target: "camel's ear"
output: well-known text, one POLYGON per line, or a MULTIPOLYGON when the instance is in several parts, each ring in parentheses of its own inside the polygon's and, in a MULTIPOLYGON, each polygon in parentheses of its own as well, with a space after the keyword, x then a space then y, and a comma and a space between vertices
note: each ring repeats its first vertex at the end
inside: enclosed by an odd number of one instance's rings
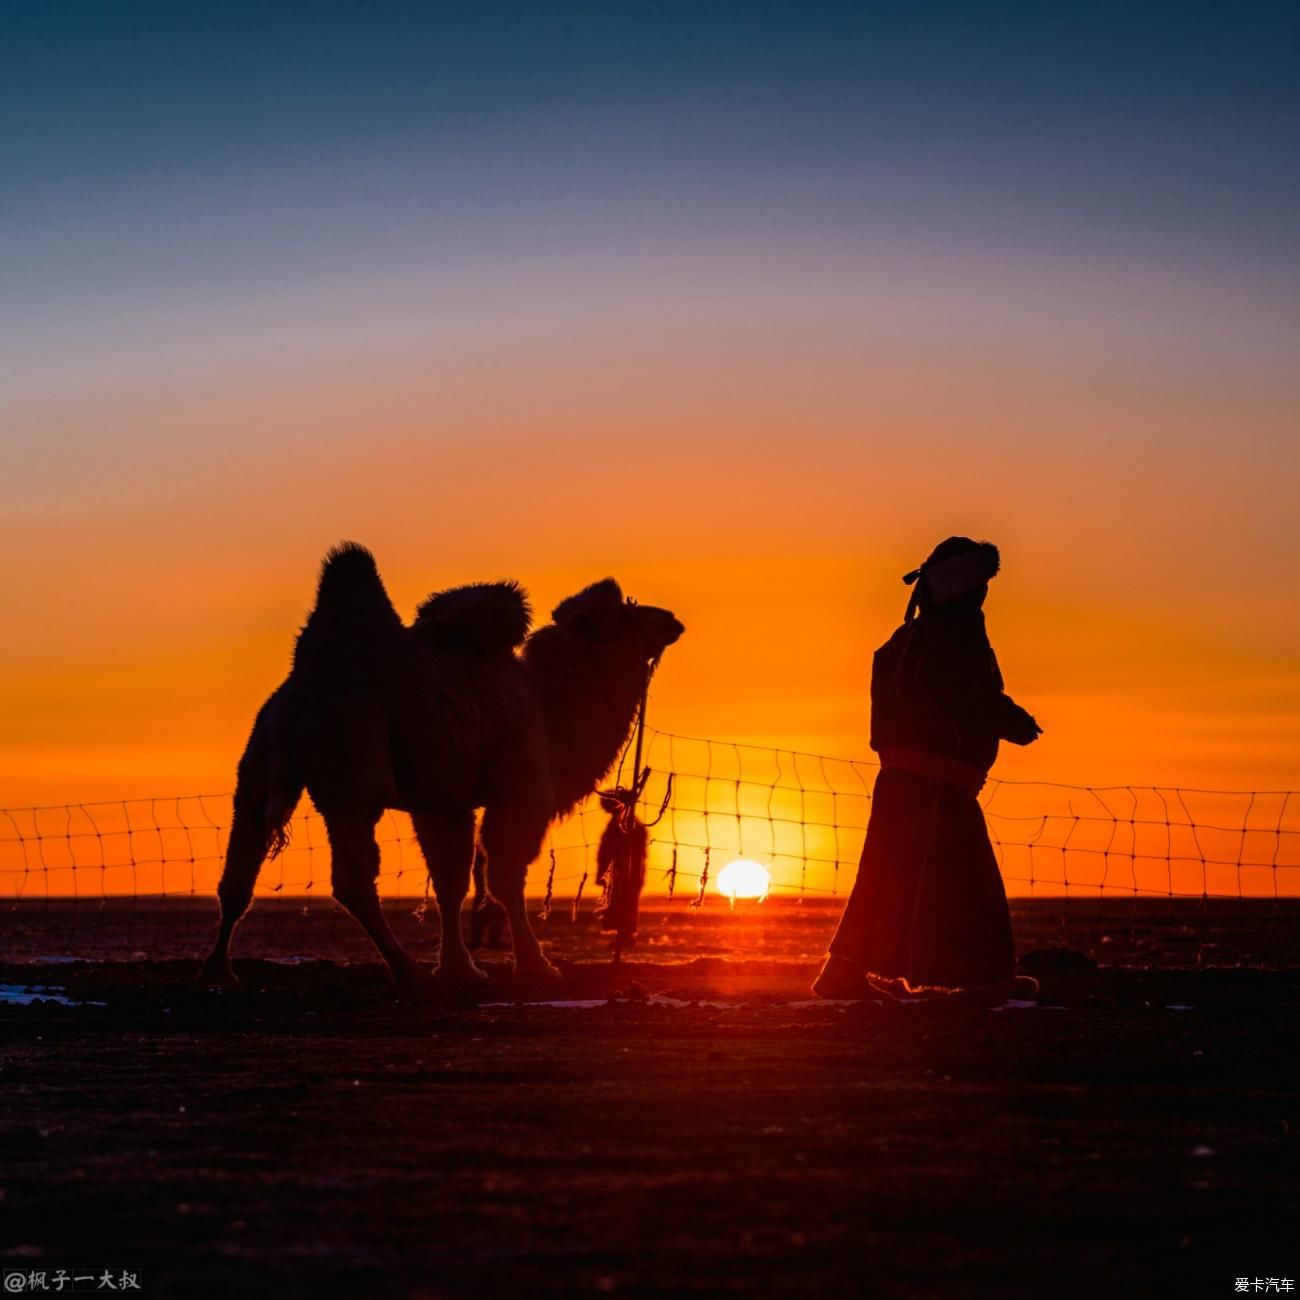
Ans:
POLYGON ((566 599, 553 609, 552 617, 555 623, 579 632, 589 631, 604 617, 621 610, 624 605, 622 592, 617 582, 611 578, 607 578, 566 599))

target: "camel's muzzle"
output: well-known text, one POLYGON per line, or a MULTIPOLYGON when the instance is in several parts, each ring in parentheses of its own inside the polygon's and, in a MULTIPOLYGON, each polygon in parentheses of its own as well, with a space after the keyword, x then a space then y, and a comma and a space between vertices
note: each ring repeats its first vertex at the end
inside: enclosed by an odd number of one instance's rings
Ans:
POLYGON ((685 630, 684 626, 669 610, 648 606, 636 606, 636 612, 640 631, 650 657, 656 657, 668 646, 676 642, 685 630))

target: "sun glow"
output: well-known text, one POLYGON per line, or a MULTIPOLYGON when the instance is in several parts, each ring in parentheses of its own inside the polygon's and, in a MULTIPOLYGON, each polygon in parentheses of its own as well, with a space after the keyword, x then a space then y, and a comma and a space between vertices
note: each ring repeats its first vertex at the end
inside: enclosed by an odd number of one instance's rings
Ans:
POLYGON ((771 877, 769 870, 758 862, 747 859, 736 859, 726 864, 718 874, 715 886, 718 892, 731 899, 763 899, 770 889, 771 877))

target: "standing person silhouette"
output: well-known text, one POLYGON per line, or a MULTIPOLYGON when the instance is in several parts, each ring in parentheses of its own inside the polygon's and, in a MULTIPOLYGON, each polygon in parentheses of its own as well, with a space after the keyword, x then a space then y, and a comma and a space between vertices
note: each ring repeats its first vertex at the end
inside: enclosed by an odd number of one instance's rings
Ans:
POLYGON ((914 586, 903 623, 874 655, 871 685, 871 745, 881 760, 857 878, 813 992, 828 998, 862 997, 873 989, 979 988, 1006 992, 1037 988, 1031 980, 1016 980, 1014 947, 1006 895, 977 796, 1004 740, 1027 746, 1042 733, 1034 718, 1006 694, 981 609, 1001 560, 995 545, 952 536, 936 546, 924 563, 903 579, 914 586))

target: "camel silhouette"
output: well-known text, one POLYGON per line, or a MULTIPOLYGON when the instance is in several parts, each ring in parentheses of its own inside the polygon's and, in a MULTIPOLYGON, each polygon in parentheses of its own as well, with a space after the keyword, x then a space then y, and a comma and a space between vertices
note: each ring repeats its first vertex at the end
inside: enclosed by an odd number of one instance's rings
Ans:
POLYGON ((559 978, 530 928, 523 897, 527 867, 537 857, 548 823, 570 812, 608 772, 624 745, 654 664, 685 628, 669 611, 628 600, 609 577, 560 602, 549 624, 532 632, 528 598, 515 583, 476 584, 434 594, 407 627, 393 607, 369 550, 350 542, 330 550, 322 566, 315 606, 298 637, 290 675, 262 706, 239 764, 231 831, 219 890, 221 917, 216 943, 200 974, 205 983, 235 983, 230 957, 231 936, 250 903, 261 863, 284 846, 289 822, 305 788, 325 822, 331 850, 333 895, 366 930, 400 985, 423 985, 431 976, 397 941, 382 913, 377 892, 379 853, 374 828, 386 808, 408 811, 432 881, 441 921, 441 946, 435 974, 447 979, 482 979, 461 934, 460 917, 476 852, 475 811, 484 810, 477 840, 486 859, 487 886, 509 916, 517 976, 542 980, 559 978))

